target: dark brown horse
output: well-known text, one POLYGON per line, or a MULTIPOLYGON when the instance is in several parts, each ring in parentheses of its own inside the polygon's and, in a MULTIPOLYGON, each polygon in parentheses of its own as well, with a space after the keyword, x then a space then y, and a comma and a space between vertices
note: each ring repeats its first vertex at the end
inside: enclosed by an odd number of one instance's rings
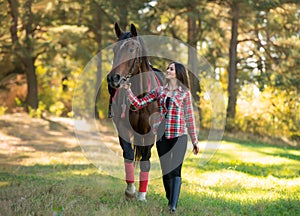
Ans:
POLYGON ((110 103, 109 112, 117 129, 119 137, 119 141, 123 151, 127 187, 125 191, 126 198, 133 198, 135 194, 134 177, 134 162, 138 161, 140 165, 139 182, 139 195, 138 199, 145 200, 145 195, 147 190, 150 165, 151 149, 155 141, 155 137, 151 130, 151 115, 158 112, 157 101, 144 108, 137 110, 132 107, 127 99, 127 94, 125 89, 119 88, 124 82, 130 82, 132 91, 139 97, 143 97, 147 92, 156 87, 162 83, 162 73, 152 68, 149 62, 143 40, 137 33, 136 27, 132 24, 129 32, 124 32, 116 22, 115 27, 115 32, 118 40, 114 47, 114 53, 113 66, 107 77, 108 87, 110 95, 110 103))

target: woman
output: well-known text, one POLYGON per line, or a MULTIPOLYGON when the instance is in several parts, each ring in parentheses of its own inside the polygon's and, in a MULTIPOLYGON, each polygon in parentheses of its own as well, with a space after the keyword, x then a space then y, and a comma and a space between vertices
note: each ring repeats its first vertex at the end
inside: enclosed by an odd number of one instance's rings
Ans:
POLYGON ((180 192, 181 184, 181 170, 183 161, 187 146, 187 133, 189 134, 193 145, 193 151, 196 156, 199 150, 193 110, 186 69, 181 63, 176 62, 172 62, 168 67, 165 75, 166 81, 165 85, 156 88, 151 91, 143 98, 137 98, 130 89, 130 84, 125 84, 123 87, 127 89, 129 101, 137 108, 142 108, 155 100, 158 102, 160 114, 158 120, 156 120, 153 126, 153 130, 157 135, 157 139, 156 144, 162 170, 163 178, 163 182, 170 211, 175 212, 180 192))

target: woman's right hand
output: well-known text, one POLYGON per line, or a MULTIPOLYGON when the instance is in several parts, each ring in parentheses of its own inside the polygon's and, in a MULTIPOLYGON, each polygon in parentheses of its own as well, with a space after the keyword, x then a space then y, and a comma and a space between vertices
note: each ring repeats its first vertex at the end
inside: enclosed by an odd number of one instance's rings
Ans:
POLYGON ((193 151, 194 155, 197 155, 199 152, 199 148, 198 143, 194 145, 193 146, 193 151))

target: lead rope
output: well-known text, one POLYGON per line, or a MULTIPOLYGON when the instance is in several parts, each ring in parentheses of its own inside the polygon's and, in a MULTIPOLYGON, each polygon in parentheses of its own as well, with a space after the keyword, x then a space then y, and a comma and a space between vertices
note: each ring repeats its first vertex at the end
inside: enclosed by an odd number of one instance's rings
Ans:
POLYGON ((124 94, 123 101, 123 102, 121 106, 122 109, 121 118, 125 118, 126 106, 126 101, 125 96, 124 94))

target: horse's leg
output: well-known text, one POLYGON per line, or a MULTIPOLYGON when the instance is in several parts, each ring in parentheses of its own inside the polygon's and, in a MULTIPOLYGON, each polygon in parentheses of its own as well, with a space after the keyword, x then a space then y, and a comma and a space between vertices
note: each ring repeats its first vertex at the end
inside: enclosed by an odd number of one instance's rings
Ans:
POLYGON ((124 164, 125 168, 125 178, 127 185, 127 189, 126 187, 125 194, 126 198, 131 199, 135 198, 136 193, 136 189, 134 183, 134 152, 131 143, 130 143, 126 141, 121 137, 119 135, 119 141, 123 151, 124 164))
POLYGON ((140 146, 142 154, 142 157, 140 163, 139 186, 139 191, 138 200, 142 201, 146 201, 146 195, 148 188, 149 177, 150 165, 151 149, 153 145, 150 145, 146 146, 140 146))

